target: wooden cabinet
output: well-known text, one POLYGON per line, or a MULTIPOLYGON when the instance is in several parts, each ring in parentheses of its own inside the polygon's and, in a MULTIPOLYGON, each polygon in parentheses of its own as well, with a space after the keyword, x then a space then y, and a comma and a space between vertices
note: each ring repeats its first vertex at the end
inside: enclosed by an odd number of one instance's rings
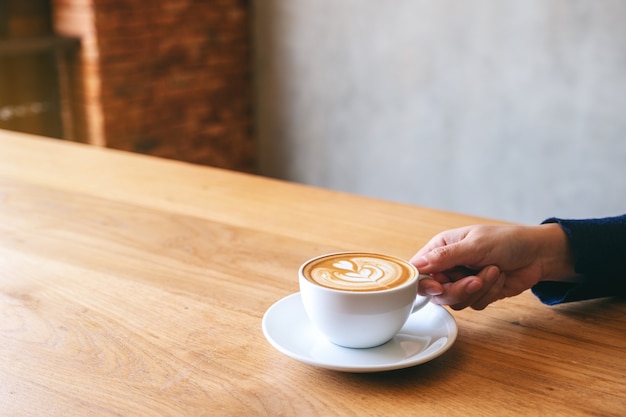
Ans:
POLYGON ((50 2, 46 0, 1 0, 0 5, 0 128, 53 137, 62 138, 71 136, 72 113, 62 96, 68 92, 63 90, 63 80, 67 78, 67 52, 77 48, 79 40, 55 36, 52 31, 50 2))
POLYGON ((49 36, 33 38, 0 39, 0 128, 58 138, 70 138, 72 120, 71 109, 63 107, 64 103, 62 99, 62 79, 69 75, 62 72, 67 66, 65 61, 68 50, 77 48, 78 40, 49 36))

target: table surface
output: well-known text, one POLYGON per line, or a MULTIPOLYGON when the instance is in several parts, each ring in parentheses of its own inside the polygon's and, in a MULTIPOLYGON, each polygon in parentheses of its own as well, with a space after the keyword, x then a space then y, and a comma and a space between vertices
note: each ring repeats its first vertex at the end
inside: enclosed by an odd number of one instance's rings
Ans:
POLYGON ((400 370, 377 373, 350 373, 327 370, 301 363, 277 351, 265 340, 261 325, 263 315, 273 303, 298 291, 297 267, 309 257, 337 250, 370 250, 408 258, 435 233, 445 229, 490 220, 368 198, 244 174, 0 130, 0 414, 8 416, 266 416, 315 415, 376 416, 385 415, 466 416, 574 415, 623 416, 626 409, 626 303, 619 299, 594 300, 552 307, 544 306, 529 293, 495 303, 484 311, 451 311, 458 325, 458 339, 446 353, 427 363, 400 370))

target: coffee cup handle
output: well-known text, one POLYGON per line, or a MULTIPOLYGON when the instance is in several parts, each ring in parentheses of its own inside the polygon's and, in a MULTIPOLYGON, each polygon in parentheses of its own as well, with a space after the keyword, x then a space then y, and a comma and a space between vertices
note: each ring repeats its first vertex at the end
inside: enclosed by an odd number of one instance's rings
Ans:
MULTIPOLYGON (((415 301, 411 311, 411 315, 412 314, 418 311, 425 306, 431 301, 432 297, 432 296, 428 295, 426 296, 418 296, 415 301)), ((428 275, 420 274, 418 277, 418 281, 425 278, 432 278, 428 275)))

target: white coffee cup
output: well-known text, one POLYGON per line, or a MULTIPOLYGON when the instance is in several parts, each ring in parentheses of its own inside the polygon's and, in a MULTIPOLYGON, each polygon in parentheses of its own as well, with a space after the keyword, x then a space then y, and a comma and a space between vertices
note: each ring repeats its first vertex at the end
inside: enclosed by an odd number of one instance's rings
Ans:
POLYGON ((404 325, 411 314, 415 313, 429 302, 431 297, 417 296, 417 281, 423 278, 415 267, 407 261, 391 256, 366 252, 341 252, 318 256, 302 264, 299 270, 299 285, 304 308, 314 326, 333 343, 344 347, 355 348, 369 348, 381 345, 392 339, 404 325))

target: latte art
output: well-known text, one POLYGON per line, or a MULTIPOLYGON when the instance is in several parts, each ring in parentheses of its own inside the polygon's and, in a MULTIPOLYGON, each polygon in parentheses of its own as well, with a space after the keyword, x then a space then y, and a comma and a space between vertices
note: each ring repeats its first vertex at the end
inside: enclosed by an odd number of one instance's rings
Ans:
POLYGON ((307 279, 322 286, 334 289, 352 291, 377 291, 394 288, 403 285, 416 276, 416 272, 410 264, 395 258, 383 255, 363 253, 344 253, 330 255, 315 259, 305 265, 302 272, 307 279))

